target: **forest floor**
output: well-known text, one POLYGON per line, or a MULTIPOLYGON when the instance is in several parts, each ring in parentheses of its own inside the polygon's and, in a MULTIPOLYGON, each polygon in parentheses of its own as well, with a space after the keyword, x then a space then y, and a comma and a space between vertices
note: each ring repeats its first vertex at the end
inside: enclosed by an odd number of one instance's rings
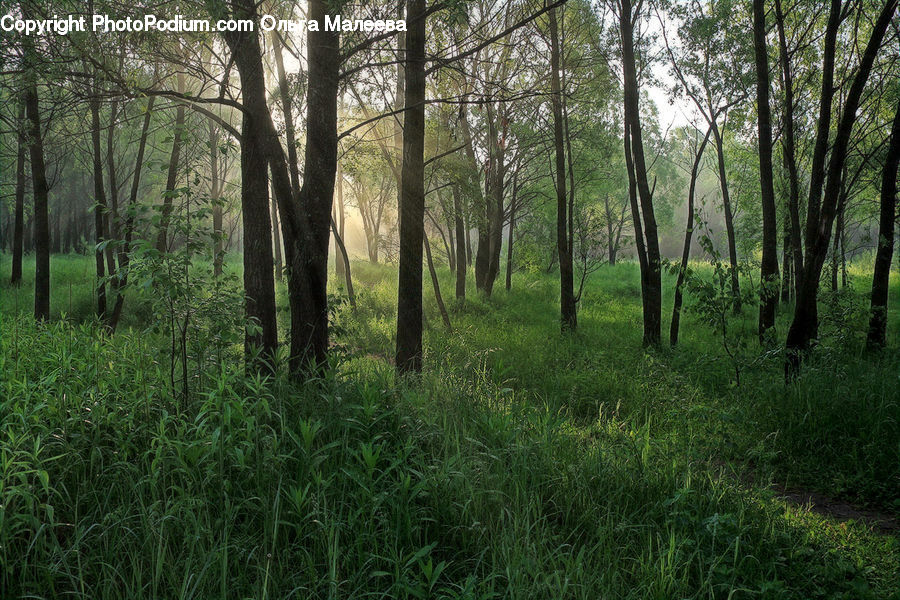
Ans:
MULTIPOLYGON (((720 336, 688 303, 678 347, 642 350, 640 290, 636 266, 625 262, 592 275, 579 306, 578 332, 560 335, 554 276, 515 274, 510 293, 498 286, 490 299, 471 292, 464 304, 453 300, 450 273, 440 275, 454 330, 443 328, 429 285, 426 289, 426 372, 414 380, 396 382, 391 368, 397 273, 392 267, 353 263, 357 308, 341 302, 333 312, 334 366, 319 381, 298 387, 280 376, 266 381, 244 375, 236 348, 211 356, 212 326, 197 326, 188 395, 183 393, 170 361, 166 323, 146 293, 126 301, 125 327, 111 340, 92 321, 92 258, 53 256, 53 314, 68 318, 39 328, 27 316, 31 303, 28 279, 18 291, 8 287, 9 258, 0 261, 3 377, 0 413, 0 597, 15 597, 344 598, 896 598, 900 587, 900 384, 899 319, 892 311, 889 349, 875 356, 863 352, 868 269, 851 270, 851 289, 822 294, 820 344, 797 380, 785 386, 779 349, 762 352, 755 340, 755 309, 729 319, 729 359, 720 336)), ((787 330, 790 307, 781 308, 777 325, 781 338, 787 330)), ((665 312, 671 310, 671 281, 666 280, 665 312)), ((892 281, 893 307, 900 288, 892 281)))

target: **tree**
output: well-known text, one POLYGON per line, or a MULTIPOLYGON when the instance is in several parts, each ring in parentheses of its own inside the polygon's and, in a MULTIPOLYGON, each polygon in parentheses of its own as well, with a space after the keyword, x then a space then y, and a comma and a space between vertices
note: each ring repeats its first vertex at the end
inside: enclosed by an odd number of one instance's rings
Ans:
POLYGON ((549 11, 550 57, 551 70, 550 79, 554 136, 556 192, 557 204, 557 246, 560 268, 560 291, 561 327, 564 331, 577 329, 577 317, 574 293, 572 244, 570 239, 569 208, 566 190, 566 157, 564 145, 563 118, 560 77, 560 46, 556 13, 556 9, 549 11))
POLYGON ((896 205, 898 166, 900 166, 900 102, 898 102, 892 125, 889 145, 884 164, 881 185, 878 237, 871 294, 871 313, 867 338, 867 345, 870 349, 883 348, 886 342, 887 306, 891 260, 894 248, 894 231, 896 219, 896 205))
POLYGON ((826 170, 825 165, 831 126, 831 104, 836 40, 841 19, 842 6, 838 0, 832 0, 827 28, 825 33, 820 106, 807 212, 804 266, 793 318, 787 337, 787 360, 785 366, 786 377, 790 377, 799 371, 802 351, 807 350, 818 332, 818 315, 817 296, 821 272, 828 250, 832 228, 837 211, 850 135, 857 118, 860 100, 873 65, 881 47, 882 41, 898 4, 898 0, 886 0, 871 30, 870 36, 863 52, 839 117, 826 170))
POLYGON ((20 100, 17 113, 16 127, 17 135, 17 146, 16 161, 14 221, 11 274, 10 283, 14 285, 20 285, 22 277, 22 264, 24 245, 24 209, 25 187, 25 157, 27 146, 27 141, 23 133, 25 125, 25 101, 20 100))
POLYGON ((634 24, 640 16, 640 4, 633 10, 631 0, 619 0, 618 11, 623 69, 625 143, 626 163, 629 175, 629 185, 637 246, 640 259, 644 330, 642 343, 646 346, 657 346, 660 342, 662 296, 660 255, 657 226, 654 210, 652 193, 648 181, 639 107, 639 90, 635 57, 634 24))
POLYGON ((426 11, 425 0, 409 0, 407 8, 408 26, 405 43, 404 72, 405 105, 403 129, 403 159, 401 171, 399 222, 400 246, 397 323, 396 367, 399 373, 418 372, 422 370, 422 273, 425 195, 424 178, 425 86, 425 29, 426 11))
POLYGON ((769 68, 766 47, 766 24, 764 0, 753 0, 753 11, 754 48, 757 77, 757 102, 761 197, 763 220, 763 237, 758 334, 762 344, 768 336, 767 331, 775 326, 775 311, 778 298, 777 228, 772 161, 772 129, 769 102, 769 68))

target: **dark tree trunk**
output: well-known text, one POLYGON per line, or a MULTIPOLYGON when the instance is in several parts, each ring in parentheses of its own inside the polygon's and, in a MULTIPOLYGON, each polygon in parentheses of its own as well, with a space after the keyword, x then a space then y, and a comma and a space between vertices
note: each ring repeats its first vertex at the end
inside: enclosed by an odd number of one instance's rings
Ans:
POLYGON ((427 262, 430 274, 436 301, 438 308, 447 331, 452 331, 452 327, 447 310, 443 301, 438 278, 434 265, 429 241, 426 234, 423 239, 427 262))
POLYGON ((792 254, 792 238, 789 218, 784 221, 783 239, 782 268, 781 302, 786 303, 790 302, 793 288, 792 271, 793 271, 792 254))
POLYGON ((219 164, 218 131, 215 123, 211 119, 208 124, 210 152, 210 200, 212 204, 212 215, 214 239, 214 276, 219 277, 222 273, 223 268, 224 250, 223 211, 221 196, 223 185, 224 173, 220 179, 219 164))
POLYGON ((884 347, 886 340, 886 332, 890 270, 894 244, 894 231, 895 227, 898 165, 900 165, 900 103, 898 103, 892 126, 890 143, 882 176, 878 243, 875 260, 871 297, 871 314, 867 339, 867 346, 871 349, 884 347))
POLYGON ((753 5, 754 48, 757 78, 758 131, 759 145, 761 197, 763 221, 763 235, 761 269, 761 283, 758 331, 760 342, 764 343, 769 336, 768 331, 774 328, 776 307, 778 298, 777 229, 772 158, 772 130, 769 100, 769 85, 768 60, 766 46, 766 29, 764 0, 754 0, 753 5))
POLYGON ((704 150, 708 141, 712 129, 708 129, 698 149, 693 163, 690 177, 687 209, 688 209, 681 263, 679 268, 675 290, 673 312, 670 327, 670 346, 677 345, 679 334, 681 309, 683 300, 683 289, 690 253, 691 243, 694 226, 694 211, 696 183, 704 150))
MULTIPOLYGON (((159 252, 167 252, 169 248, 168 227, 173 206, 173 200, 176 188, 181 149, 185 133, 185 108, 183 104, 179 103, 176 108, 173 137, 166 182, 166 190, 164 194, 160 220, 160 230, 158 234, 156 247, 159 252)), ((176 74, 177 90, 180 94, 184 92, 184 73, 180 71, 176 74)))
POLYGON ((349 300, 351 307, 356 308, 356 297, 352 281, 349 257, 342 236, 339 232, 336 223, 332 220, 331 225, 337 248, 336 259, 342 266, 342 272, 341 277, 343 277, 346 285, 349 300))
POLYGON ((425 194, 424 183, 425 69, 425 0, 409 0, 407 4, 408 27, 405 51, 405 106, 403 132, 403 158, 401 172, 401 198, 399 212, 400 249, 397 328, 396 367, 400 373, 420 372, 422 368, 422 270, 424 226, 424 206, 425 194))
MULTIPOLYGON (((34 228, 33 235, 35 250, 35 281, 34 314, 36 320, 48 320, 50 311, 50 251, 48 205, 48 189, 41 128, 37 87, 33 80, 26 85, 24 94, 27 119, 27 133, 32 180, 34 217, 33 218, 34 228)), ((33 54, 33 48, 28 48, 31 42, 25 42, 29 54, 33 54)))
POLYGON ((560 291, 561 327, 563 331, 574 331, 577 327, 577 317, 574 293, 574 277, 572 249, 569 243, 569 235, 568 200, 566 190, 566 163, 561 94, 560 71, 560 49, 556 11, 552 8, 549 12, 550 51, 550 76, 551 98, 554 132, 556 193, 557 197, 557 249, 560 267, 560 291))
POLYGON ((466 292, 466 285, 467 265, 466 248, 468 236, 465 227, 463 211, 463 205, 460 198, 458 186, 454 185, 452 189, 454 204, 454 220, 457 240, 456 251, 456 298, 464 301, 466 292))
POLYGON ((342 244, 337 244, 337 237, 343 240, 345 219, 344 212, 342 176, 340 162, 337 166, 336 187, 335 217, 333 217, 336 234, 335 271, 335 275, 338 283, 346 278, 345 262, 342 257, 342 244))
POLYGON ((734 300, 734 310, 736 314, 741 312, 742 306, 740 291, 738 263, 736 247, 736 238, 733 219, 733 213, 729 191, 724 153, 724 141, 716 123, 713 120, 713 135, 716 147, 718 172, 723 204, 730 269, 731 287, 734 300))
POLYGON ((788 173, 789 187, 788 207, 790 226, 789 244, 784 247, 791 256, 793 264, 792 270, 794 281, 793 295, 796 296, 796 287, 799 283, 803 268, 803 244, 802 240, 799 207, 800 186, 797 164, 794 125, 794 107, 793 80, 790 57, 786 39, 784 20, 780 0, 775 0, 776 19, 779 41, 782 84, 784 92, 783 127, 783 162, 788 173))
MULTIPOLYGON (((244 108, 242 115, 241 154, 241 204, 243 219, 243 242, 244 290, 246 295, 245 314, 248 319, 256 321, 257 328, 245 330, 245 355, 248 360, 248 368, 268 370, 277 347, 277 329, 275 308, 274 269, 272 251, 272 230, 269 209, 267 167, 268 149, 265 134, 270 116, 266 101, 266 93, 259 41, 254 31, 226 35, 226 40, 234 58, 240 77, 244 108), (252 360, 259 351, 259 360, 252 360)), ((256 8, 252 0, 234 1, 234 18, 256 19, 256 8)))
MULTIPOLYGON (((120 239, 119 232, 119 216, 118 185, 114 149, 114 145, 119 105, 118 101, 112 101, 110 109, 110 122, 107 132, 106 146, 107 164, 107 170, 109 182, 109 206, 104 215, 105 219, 105 234, 109 239, 118 241, 120 239)), ((116 273, 115 250, 111 243, 106 249, 107 270, 110 276, 116 273)))
POLYGON ((97 284, 96 288, 97 296, 97 309, 98 317, 102 320, 106 320, 106 295, 104 259, 104 252, 100 245, 105 241, 105 224, 106 202, 102 167, 100 137, 99 99, 93 99, 89 101, 92 121, 91 137, 92 141, 93 176, 94 188, 95 239, 97 246, 95 253, 97 284))
POLYGON ((25 157, 27 142, 22 130, 25 126, 25 104, 23 100, 19 105, 16 124, 17 128, 17 144, 16 179, 13 235, 12 246, 12 270, 10 282, 13 285, 20 285, 22 277, 22 266, 24 234, 24 208, 25 186, 25 157))
POLYGON ((633 34, 634 17, 631 0, 621 0, 620 13, 620 26, 623 56, 625 121, 628 128, 626 137, 630 137, 630 151, 633 161, 634 184, 639 198, 645 240, 646 258, 642 270, 645 274, 642 278, 642 294, 644 309, 644 324, 643 345, 648 346, 656 346, 660 344, 662 295, 661 288, 661 268, 657 226, 653 205, 652 195, 648 181, 641 131, 639 107, 639 94, 635 61, 633 34))
POLYGON ((135 168, 129 196, 129 214, 125 221, 123 242, 120 248, 118 260, 119 264, 119 273, 117 281, 117 287, 119 291, 108 325, 110 331, 114 332, 120 320, 125 297, 124 288, 127 282, 130 248, 134 226, 134 212, 136 206, 145 152, 154 102, 154 98, 152 95, 148 100, 141 131, 135 162, 135 168))
MULTIPOLYGON (((807 255, 793 319, 787 338, 786 376, 790 377, 798 372, 801 359, 801 353, 808 348, 818 332, 817 293, 821 271, 826 257, 843 179, 843 171, 848 149, 850 135, 855 122, 862 94, 887 29, 898 4, 898 0, 887 0, 873 27, 869 40, 861 57, 858 69, 853 79, 834 137, 823 196, 810 194, 810 204, 816 206, 807 224, 807 255)), ((830 53, 833 67, 834 48, 828 48, 829 42, 834 45, 834 37, 830 31, 826 35, 826 62, 830 53)), ((826 138, 830 122, 830 111, 819 116, 827 121, 823 128, 826 138)), ((840 2, 832 4, 832 12, 840 10, 840 2)), ((823 78, 830 79, 827 65, 823 72, 823 78)))
POLYGON ((514 241, 515 213, 517 208, 516 193, 516 187, 514 183, 514 192, 510 208, 510 218, 507 242, 506 280, 505 287, 507 291, 511 291, 511 283, 513 264, 513 247, 514 241))

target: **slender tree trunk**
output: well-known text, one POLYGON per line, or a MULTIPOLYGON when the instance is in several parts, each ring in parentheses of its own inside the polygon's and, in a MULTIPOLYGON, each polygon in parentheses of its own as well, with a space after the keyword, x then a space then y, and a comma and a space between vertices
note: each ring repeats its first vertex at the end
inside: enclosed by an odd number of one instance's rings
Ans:
POLYGON ((20 285, 22 277, 22 272, 24 220, 25 174, 25 154, 28 143, 22 131, 25 126, 25 101, 20 101, 17 116, 17 144, 16 177, 13 236, 12 251, 12 270, 10 282, 13 285, 20 285))
POLYGON ((560 268, 560 289, 561 327, 563 331, 574 331, 577 327, 577 317, 574 293, 574 279, 572 249, 569 244, 568 205, 566 189, 566 162, 561 95, 560 72, 560 50, 556 10, 549 10, 550 53, 550 64, 551 70, 550 79, 555 151, 557 210, 557 245, 560 268))
POLYGON ((776 19, 779 41, 782 84, 784 92, 783 125, 783 162, 788 173, 789 189, 788 209, 790 225, 790 238, 789 251, 793 263, 794 293, 796 297, 796 287, 799 283, 803 268, 803 245, 801 231, 799 204, 800 189, 796 155, 794 124, 794 107, 793 80, 790 55, 787 44, 781 0, 775 0, 776 19))
POLYGON ((442 298, 438 277, 434 265, 429 241, 426 234, 423 239, 427 262, 430 274, 436 301, 444 324, 448 332, 452 331, 452 327, 447 310, 442 298))
POLYGON ((124 240, 119 252, 119 272, 117 286, 119 291, 108 325, 111 332, 115 332, 120 319, 124 303, 125 295, 124 291, 127 281, 131 242, 134 228, 134 211, 136 206, 145 152, 154 102, 154 98, 152 95, 148 100, 141 131, 135 162, 135 168, 129 196, 129 214, 125 221, 124 232, 124 240))
POLYGON ((426 11, 425 0, 407 0, 408 30, 406 34, 405 79, 405 106, 403 132, 403 159, 401 171, 401 199, 399 213, 400 249, 396 359, 397 370, 401 373, 422 371, 422 260, 424 229, 424 209, 425 191, 424 186, 425 68, 425 25, 426 11))
MULTIPOLYGON (((34 203, 33 234, 35 249, 35 282, 34 315, 36 320, 48 320, 50 311, 50 251, 48 205, 48 188, 44 155, 37 88, 33 80, 27 83, 24 92, 27 120, 27 136, 29 144, 30 163, 32 176, 32 187, 34 203)), ((26 37, 26 48, 28 56, 33 54, 30 39, 26 37)))
POLYGON ((869 349, 883 348, 886 343, 886 333, 890 269, 894 245, 894 236, 896 207, 898 167, 900 164, 900 101, 898 103, 892 125, 890 142, 882 174, 878 242, 875 259, 871 297, 871 313, 867 338, 867 345, 869 349))
POLYGON ((105 195, 101 156, 100 133, 99 100, 93 99, 89 101, 92 121, 92 131, 91 129, 94 190, 95 239, 97 246, 95 250, 96 273, 97 283, 96 287, 97 299, 97 309, 98 317, 102 320, 106 320, 106 287, 104 281, 105 276, 104 253, 100 246, 105 241, 105 214, 107 205, 105 195))
MULTIPOLYGON (((109 206, 104 215, 105 221, 105 232, 108 238, 116 241, 120 240, 119 222, 118 184, 114 149, 116 126, 119 108, 119 101, 112 101, 110 108, 110 122, 107 132, 106 146, 107 168, 109 183, 109 206)), ((111 276, 116 272, 115 251, 113 245, 108 245, 106 249, 107 271, 111 276)))
MULTIPOLYGON (((646 257, 643 265, 642 294, 644 309, 644 326, 643 345, 648 346, 657 346, 660 342, 662 294, 661 287, 661 268, 657 226, 653 206, 652 193, 649 186, 641 131, 639 107, 639 95, 634 50, 633 31, 634 17, 631 0, 621 0, 620 11, 620 26, 623 56, 625 121, 628 128, 626 137, 630 137, 630 148, 626 148, 626 153, 630 152, 633 165, 633 178, 639 199, 645 240, 646 257)), ((636 228, 641 219, 636 219, 636 228)))
MULTIPOLYGON (((173 200, 176 189, 182 143, 185 136, 185 108, 183 104, 179 103, 176 108, 176 114, 166 184, 166 190, 164 194, 160 218, 160 230, 158 234, 156 247, 159 252, 167 252, 169 248, 168 227, 173 205, 173 200)), ((176 85, 178 93, 183 93, 185 88, 184 72, 179 71, 176 76, 176 85)))
POLYGON ((344 224, 345 220, 344 213, 342 172, 340 162, 338 162, 336 180, 336 190, 335 215, 333 219, 335 222, 336 237, 335 268, 335 275, 338 282, 346 278, 345 262, 342 258, 341 249, 337 243, 337 236, 343 240, 344 234, 344 224))
POLYGON ((736 245, 736 238, 733 219, 733 213, 728 185, 724 151, 724 141, 717 125, 713 119, 713 135, 716 147, 719 179, 722 196, 729 258, 732 294, 734 299, 734 314, 741 313, 742 305, 740 293, 739 275, 736 245))
POLYGON ((331 225, 337 247, 336 260, 340 262, 343 266, 342 270, 342 274, 347 288, 348 298, 352 308, 356 308, 356 297, 352 281, 349 257, 342 236, 339 232, 336 224, 333 219, 331 225))
POLYGON ((670 327, 670 346, 676 346, 678 341, 680 324, 681 309, 683 301, 683 287, 690 255, 691 243, 694 226, 694 212, 696 183, 704 151, 712 129, 708 129, 698 149, 693 163, 690 177, 687 210, 688 211, 686 224, 681 263, 679 268, 675 290, 673 312, 670 327))
POLYGON ((511 291, 511 283, 513 263, 513 252, 514 236, 516 204, 516 200, 515 185, 514 186, 514 193, 510 208, 510 219, 508 235, 507 248, 506 275, 506 290, 511 291))
POLYGON ((781 296, 781 302, 786 303, 790 302, 793 288, 792 271, 793 271, 792 254, 792 240, 790 220, 786 219, 784 223, 783 234, 782 273, 781 296))
POLYGON ((224 254, 223 208, 220 196, 222 189, 222 184, 220 180, 219 163, 218 130, 214 122, 210 120, 208 124, 210 152, 210 185, 212 209, 213 230, 215 238, 214 243, 214 276, 218 277, 222 274, 224 254))
POLYGON ((754 0, 753 7, 754 47, 757 78, 757 102, 761 197, 763 221, 763 241, 762 246, 760 302, 758 324, 758 332, 760 343, 765 343, 769 335, 769 330, 775 327, 775 314, 778 296, 777 229, 772 158, 772 130, 769 100, 769 84, 768 59, 766 47, 766 25, 764 0, 754 0))
POLYGON ((467 259, 466 252, 468 237, 464 223, 463 206, 460 197, 458 186, 454 185, 452 189, 454 204, 454 218, 457 240, 456 253, 456 298, 464 301, 466 292, 467 259))
POLYGON ((273 236, 274 257, 275 277, 279 282, 283 279, 284 263, 283 259, 280 223, 276 199, 273 194, 270 202, 271 208, 271 213, 273 236))

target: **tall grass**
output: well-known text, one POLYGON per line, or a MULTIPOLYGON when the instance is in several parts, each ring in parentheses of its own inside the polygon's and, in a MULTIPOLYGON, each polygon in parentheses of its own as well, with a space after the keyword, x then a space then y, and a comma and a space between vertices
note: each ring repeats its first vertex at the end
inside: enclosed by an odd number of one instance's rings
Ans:
POLYGON ((171 598, 889 598, 900 586, 898 540, 786 507, 761 485, 722 475, 722 461, 753 461, 761 477, 805 478, 833 492, 846 480, 861 498, 880 503, 897 477, 896 358, 851 357, 835 372, 838 355, 825 347, 803 380, 784 389, 775 361, 755 363, 741 388, 731 386, 713 335, 687 319, 683 347, 645 353, 639 346, 640 300, 633 266, 625 264, 596 276, 581 306, 579 333, 560 336, 551 278, 516 276, 512 294, 499 290, 492 299, 473 298, 453 308, 454 334, 445 334, 428 297, 427 370, 418 380, 395 381, 390 366, 395 275, 389 268, 354 265, 361 290, 356 312, 343 305, 335 315, 336 364, 320 380, 296 387, 280 374, 267 380, 245 376, 237 360, 206 368, 186 399, 171 388, 163 343, 139 324, 108 337, 89 319, 40 323, 12 313, 3 287, 0 426, 0 597, 171 598))

